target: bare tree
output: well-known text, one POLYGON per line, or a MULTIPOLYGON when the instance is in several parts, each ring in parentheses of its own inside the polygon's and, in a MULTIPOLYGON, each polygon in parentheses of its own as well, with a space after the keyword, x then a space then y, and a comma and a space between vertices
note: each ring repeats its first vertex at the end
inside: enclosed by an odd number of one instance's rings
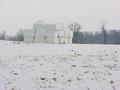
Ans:
POLYGON ((80 43, 80 39, 79 32, 81 28, 82 28, 80 24, 76 22, 74 22, 68 26, 69 28, 73 33, 73 37, 72 42, 75 43, 80 43))
POLYGON ((78 31, 82 28, 80 24, 76 22, 74 22, 68 26, 71 31, 76 32, 80 32, 78 31))
POLYGON ((103 23, 100 25, 100 29, 103 35, 103 41, 104 39, 103 43, 106 44, 107 44, 107 40, 108 40, 106 27, 106 23, 103 23))
POLYGON ((0 34, 0 38, 1 40, 5 40, 6 32, 7 31, 2 31, 0 34))
POLYGON ((23 41, 24 39, 23 29, 20 29, 17 33, 17 37, 18 41, 23 41))

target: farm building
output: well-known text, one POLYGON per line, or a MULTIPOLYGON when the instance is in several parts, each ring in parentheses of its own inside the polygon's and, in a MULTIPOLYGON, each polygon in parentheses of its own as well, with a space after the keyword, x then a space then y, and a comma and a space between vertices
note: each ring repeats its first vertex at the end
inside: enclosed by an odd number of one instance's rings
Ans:
POLYGON ((68 44, 72 43, 73 32, 69 30, 64 30, 64 28, 62 24, 57 24, 59 25, 55 24, 46 24, 41 21, 39 21, 33 24, 33 28, 31 29, 25 29, 24 32, 24 42, 27 43, 41 43, 56 44, 68 44))

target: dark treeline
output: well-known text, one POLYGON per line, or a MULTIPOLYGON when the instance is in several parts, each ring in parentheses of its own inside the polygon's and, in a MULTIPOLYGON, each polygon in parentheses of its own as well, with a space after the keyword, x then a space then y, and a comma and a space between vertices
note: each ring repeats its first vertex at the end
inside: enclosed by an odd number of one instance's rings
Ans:
POLYGON ((97 32, 79 32, 81 31, 77 32, 73 32, 73 43, 81 44, 120 44, 120 30, 109 30, 111 31, 106 31, 106 42, 104 43, 105 39, 104 41, 104 34, 101 30, 101 32, 95 31, 97 32))

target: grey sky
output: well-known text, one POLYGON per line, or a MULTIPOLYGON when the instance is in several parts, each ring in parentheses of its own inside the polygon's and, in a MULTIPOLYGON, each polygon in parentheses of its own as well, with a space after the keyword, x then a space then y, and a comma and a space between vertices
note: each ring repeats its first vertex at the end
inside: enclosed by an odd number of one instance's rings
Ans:
POLYGON ((120 29, 120 0, 0 0, 0 31, 5 30, 9 33, 11 34, 14 33, 21 28, 32 28, 32 24, 37 20, 43 20, 49 23, 64 23, 65 25, 66 26, 73 21, 77 21, 78 22, 83 26, 83 30, 94 30, 98 29, 99 23, 100 25, 101 20, 108 22, 108 28, 111 28, 120 29))

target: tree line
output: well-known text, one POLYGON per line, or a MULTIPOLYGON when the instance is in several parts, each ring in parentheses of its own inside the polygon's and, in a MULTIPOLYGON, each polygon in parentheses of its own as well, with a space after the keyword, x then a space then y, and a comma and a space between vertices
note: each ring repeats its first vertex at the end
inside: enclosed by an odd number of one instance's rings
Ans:
MULTIPOLYGON (((73 37, 72 42, 78 44, 120 44, 120 30, 107 30, 106 28, 106 24, 104 23, 100 25, 99 31, 91 32, 86 31, 82 32, 81 31, 82 26, 78 23, 76 22, 71 23, 68 27, 73 33, 73 37)), ((0 32, 0 40, 4 40, 17 41, 22 41, 24 40, 24 36, 23 31, 21 28, 16 34, 17 35, 11 36, 7 35, 6 32, 7 31, 4 31, 0 32)))
POLYGON ((120 30, 110 30, 109 32, 108 30, 106 34, 105 37, 103 32, 97 32, 99 31, 93 32, 74 32, 73 35, 73 43, 82 44, 120 44, 120 30))
POLYGON ((100 26, 99 31, 93 32, 84 32, 86 31, 82 32, 80 31, 82 27, 79 23, 75 22, 69 25, 69 29, 73 31, 73 38, 72 42, 74 43, 81 44, 120 44, 120 30, 107 30, 106 27, 106 23, 102 23, 100 26))
POLYGON ((15 41, 23 41, 24 39, 24 34, 22 29, 20 29, 15 35, 11 35, 13 36, 7 34, 6 31, 4 31, 0 32, 0 40, 4 40, 15 41))

